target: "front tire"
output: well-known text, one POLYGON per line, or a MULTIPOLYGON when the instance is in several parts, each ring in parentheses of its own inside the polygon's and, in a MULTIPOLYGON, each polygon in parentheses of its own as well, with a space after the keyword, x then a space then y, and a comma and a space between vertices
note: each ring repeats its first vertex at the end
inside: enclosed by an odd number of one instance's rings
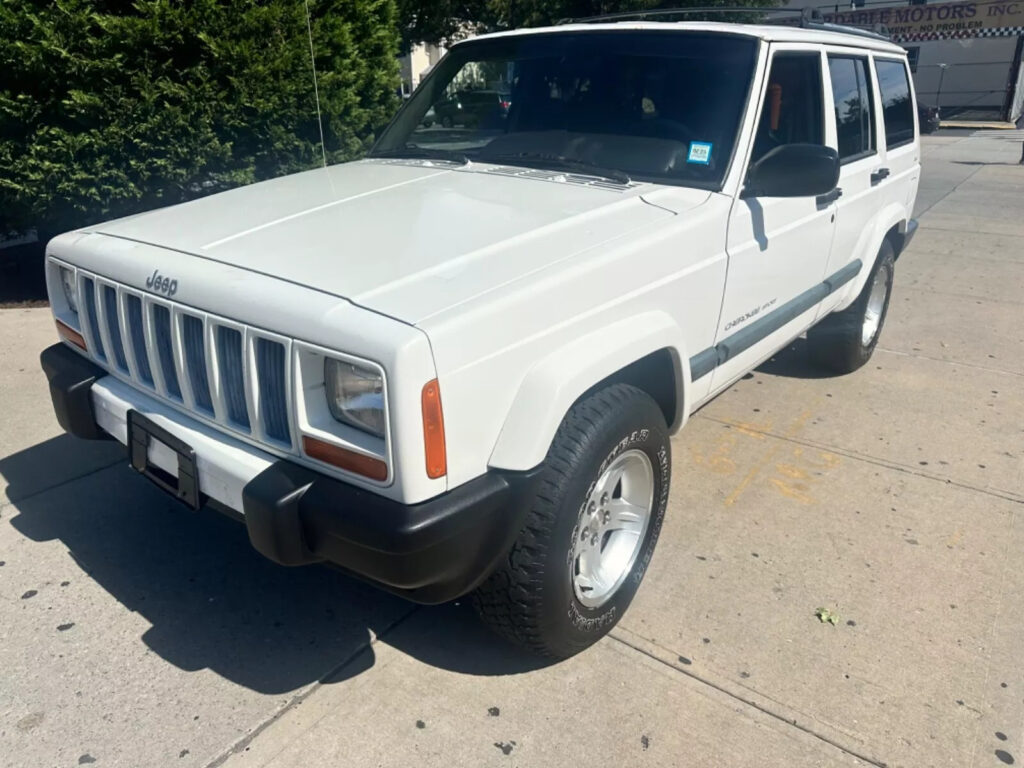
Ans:
POLYGON ((845 310, 829 315, 808 331, 808 341, 811 358, 820 366, 842 374, 853 372, 864 365, 871 357, 879 339, 887 313, 892 291, 894 273, 895 251, 887 239, 883 244, 876 261, 865 285, 857 299, 845 310))
POLYGON ((669 436, 661 410, 649 395, 634 387, 619 383, 596 392, 574 405, 562 422, 551 445, 522 530, 506 558, 472 597, 480 617, 502 636, 545 656, 563 658, 576 654, 600 639, 618 622, 632 600, 644 576, 660 532, 667 503, 671 469, 669 436))

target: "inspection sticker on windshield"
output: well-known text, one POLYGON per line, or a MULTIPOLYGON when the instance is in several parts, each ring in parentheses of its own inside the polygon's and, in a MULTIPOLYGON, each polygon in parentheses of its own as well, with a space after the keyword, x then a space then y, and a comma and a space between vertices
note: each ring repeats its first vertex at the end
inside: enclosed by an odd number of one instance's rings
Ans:
POLYGON ((692 141, 689 146, 689 150, 687 160, 688 163, 709 164, 712 150, 713 143, 692 141))

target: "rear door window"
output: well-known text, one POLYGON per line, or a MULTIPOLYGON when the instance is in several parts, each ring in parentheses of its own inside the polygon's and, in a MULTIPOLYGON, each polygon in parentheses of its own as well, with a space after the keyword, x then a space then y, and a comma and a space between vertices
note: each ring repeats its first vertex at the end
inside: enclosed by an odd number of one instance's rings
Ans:
POLYGON ((890 149, 913 141, 915 136, 914 109, 906 66, 902 60, 875 59, 875 66, 883 110, 886 144, 890 149))
POLYGON ((867 59, 862 57, 830 55, 828 59, 836 122, 839 155, 842 162, 848 162, 875 154, 876 145, 873 100, 867 59))

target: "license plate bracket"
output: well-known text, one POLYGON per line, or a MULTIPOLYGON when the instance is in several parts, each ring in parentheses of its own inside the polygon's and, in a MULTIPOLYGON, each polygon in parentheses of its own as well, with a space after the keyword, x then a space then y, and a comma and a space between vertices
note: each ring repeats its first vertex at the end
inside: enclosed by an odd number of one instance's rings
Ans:
POLYGON ((195 451, 182 440, 133 409, 127 412, 127 443, 129 462, 133 468, 195 511, 201 507, 201 497, 195 451), (177 455, 177 478, 149 461, 149 453, 150 443, 154 440, 164 445, 177 455))

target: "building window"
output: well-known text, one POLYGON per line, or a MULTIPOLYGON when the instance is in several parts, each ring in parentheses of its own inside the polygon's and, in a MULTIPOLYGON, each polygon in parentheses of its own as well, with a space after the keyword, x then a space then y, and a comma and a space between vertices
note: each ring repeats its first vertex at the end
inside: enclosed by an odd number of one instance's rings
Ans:
POLYGON ((910 69, 912 73, 916 73, 917 71, 920 54, 920 46, 913 46, 909 47, 906 47, 910 69))

